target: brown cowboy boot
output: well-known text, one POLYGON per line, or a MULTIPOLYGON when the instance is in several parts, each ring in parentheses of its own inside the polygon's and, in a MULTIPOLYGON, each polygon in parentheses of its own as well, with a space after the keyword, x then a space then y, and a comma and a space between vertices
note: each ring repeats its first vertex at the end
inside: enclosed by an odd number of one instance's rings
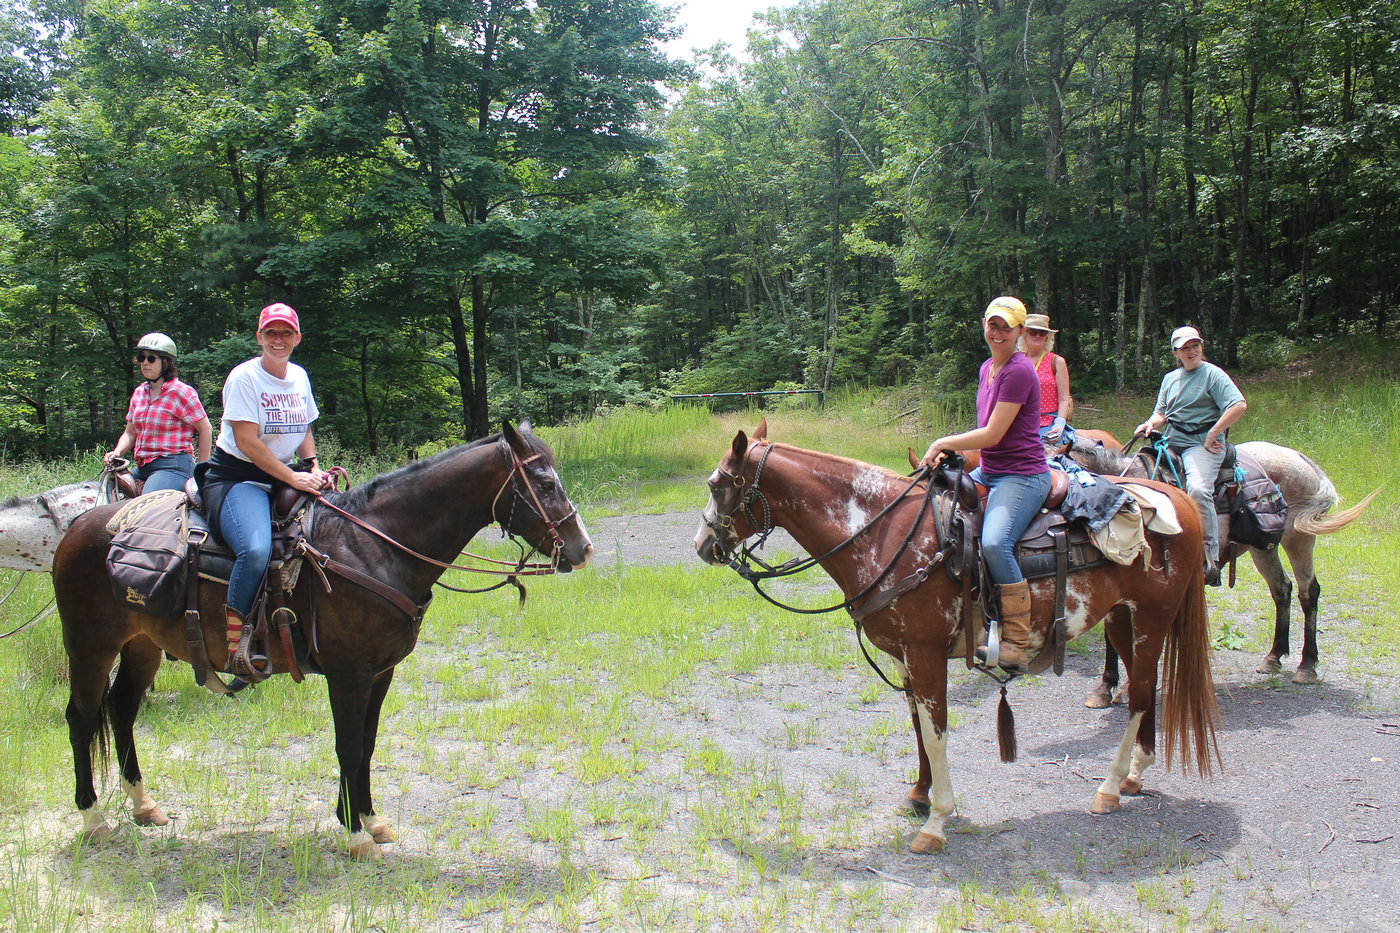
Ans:
POLYGON ((1031 605, 1029 583, 1022 581, 1017 583, 998 585, 998 596, 1001 608, 1001 627, 998 666, 1010 673, 1025 673, 1028 668, 1027 644, 1030 631, 1031 605))

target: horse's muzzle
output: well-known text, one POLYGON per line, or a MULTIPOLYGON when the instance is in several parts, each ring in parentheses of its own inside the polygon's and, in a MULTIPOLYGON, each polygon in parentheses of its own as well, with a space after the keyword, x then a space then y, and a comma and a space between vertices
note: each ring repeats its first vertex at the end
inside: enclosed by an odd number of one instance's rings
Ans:
POLYGON ((727 565, 730 561, 729 553, 716 533, 706 526, 702 524, 695 538, 695 545, 698 556, 707 563, 714 565, 727 565))

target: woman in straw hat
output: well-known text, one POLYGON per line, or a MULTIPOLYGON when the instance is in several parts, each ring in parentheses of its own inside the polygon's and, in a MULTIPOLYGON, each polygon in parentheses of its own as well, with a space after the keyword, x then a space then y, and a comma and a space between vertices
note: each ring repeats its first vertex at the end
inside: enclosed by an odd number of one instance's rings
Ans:
POLYGON ((1068 371, 1065 360, 1053 351, 1057 330, 1050 328, 1048 314, 1029 314, 1026 320, 1024 334, 1017 345, 1034 367, 1041 389, 1040 433, 1046 442, 1053 445, 1061 440, 1073 412, 1074 404, 1070 392, 1068 371))
MULTIPOLYGON (((982 525, 982 547, 991 581, 997 587, 1000 610, 1001 641, 998 664, 1013 674, 1027 669, 1026 647, 1030 626, 1030 591, 1014 555, 1014 546, 1040 508, 1050 490, 1050 474, 1039 430, 1041 406, 1040 385, 1030 361, 1016 348, 1028 316, 1023 303, 1011 296, 994 298, 983 315, 983 333, 992 356, 982 365, 978 380, 976 429, 934 440, 923 457, 923 465, 935 466, 948 451, 980 450, 981 464, 970 476, 989 489, 982 525)), ((985 662, 987 653, 979 648, 979 658, 985 662)))

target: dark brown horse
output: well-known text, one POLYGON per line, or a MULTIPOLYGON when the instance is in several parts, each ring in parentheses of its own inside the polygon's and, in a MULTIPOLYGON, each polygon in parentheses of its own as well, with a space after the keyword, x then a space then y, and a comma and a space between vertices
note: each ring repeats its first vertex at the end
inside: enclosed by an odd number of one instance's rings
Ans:
MULTIPOLYGON (((1318 603, 1321 590, 1315 571, 1314 552, 1317 536, 1335 533, 1354 521, 1381 490, 1375 490, 1355 505, 1338 513, 1328 514, 1340 498, 1327 474, 1310 458, 1292 448, 1261 441, 1242 442, 1237 449, 1253 458, 1280 490, 1290 509, 1281 546, 1265 550, 1232 543, 1222 563, 1246 551, 1270 590, 1275 609, 1275 625, 1272 645, 1256 669, 1258 673, 1272 673, 1281 670, 1281 659, 1290 653, 1291 600, 1295 587, 1283 565, 1279 552, 1286 553, 1297 583, 1297 596, 1304 615, 1302 651, 1293 683, 1316 684, 1318 603)), ((1092 472, 1139 477, 1154 476, 1154 454, 1148 449, 1128 458, 1115 440, 1101 432, 1102 445, 1074 445, 1067 454, 1092 472)), ((1106 707, 1118 683, 1117 658, 1110 643, 1107 647, 1104 677, 1085 702, 1090 708, 1106 707)), ((1229 536, 1221 529, 1222 543, 1229 536)))
MULTIPOLYGON (((697 553, 710 564, 730 564, 747 538, 780 526, 821 563, 861 617, 863 605, 879 606, 881 592, 896 588, 920 568, 931 569, 922 584, 865 616, 860 624, 870 642, 893 658, 906 686, 919 757, 919 778, 907 796, 913 808, 929 817, 909 848, 916 853, 939 851, 946 841, 944 826, 955 805, 946 752, 948 661, 967 656, 963 623, 963 588, 937 565, 948 559, 952 545, 945 542, 953 505, 951 493, 941 493, 931 507, 925 507, 923 491, 907 496, 911 481, 884 469, 837 456, 768 442, 765 420, 750 439, 741 430, 708 482, 711 497, 696 536, 697 553)), ((1203 546, 1199 517, 1192 501, 1178 490, 1152 483, 1170 498, 1184 532, 1168 537, 1147 533, 1152 555, 1127 566, 1110 563, 1077 572, 1069 581, 1065 610, 1070 637, 1082 634, 1102 619, 1130 668, 1130 720, 1114 761, 1090 808, 1096 814, 1117 810, 1121 794, 1140 791, 1142 770, 1155 761, 1157 662, 1163 660, 1163 727, 1168 765, 1176 754, 1204 776, 1211 772, 1217 714, 1209 664, 1208 623, 1203 593, 1203 546)), ((1029 647, 1033 655, 1046 644, 1054 602, 1052 580, 1032 583, 1033 624, 1029 647)), ((1043 652, 1031 670, 1048 667, 1053 652, 1043 652)))
MULTIPOLYGON (((548 555, 562 572, 585 564, 592 554, 592 544, 558 477, 551 451, 522 424, 519 432, 507 423, 503 434, 444 452, 325 499, 418 554, 412 555, 324 507, 316 508, 311 540, 315 548, 351 569, 352 576, 330 574, 331 591, 306 567, 288 603, 310 629, 311 658, 326 678, 341 776, 336 814, 349 833, 349 851, 356 857, 378 856, 377 844, 393 839, 389 824, 374 812, 370 787, 370 771, 381 709, 396 666, 414 649, 423 613, 437 578, 477 532, 494 521, 548 555), (388 586, 405 598, 392 601, 352 581, 354 570, 388 586), (394 602, 419 607, 416 618, 394 602)), ((119 505, 96 508, 77 519, 55 553, 53 576, 71 675, 71 695, 66 713, 74 759, 76 805, 82 814, 84 838, 98 841, 112 832, 95 801, 92 750, 107 756, 107 734, 113 735, 122 782, 138 824, 159 826, 168 820, 144 789, 132 732, 143 695, 153 681, 164 652, 188 662, 183 616, 155 617, 134 612, 115 601, 104 561, 111 537, 104 527, 119 505), (119 658, 117 672, 109 687, 109 673, 119 658)), ((212 665, 222 667, 227 658, 222 607, 227 588, 207 582, 200 589, 205 648, 212 665)), ((275 637, 271 657, 276 673, 290 670, 275 637)))

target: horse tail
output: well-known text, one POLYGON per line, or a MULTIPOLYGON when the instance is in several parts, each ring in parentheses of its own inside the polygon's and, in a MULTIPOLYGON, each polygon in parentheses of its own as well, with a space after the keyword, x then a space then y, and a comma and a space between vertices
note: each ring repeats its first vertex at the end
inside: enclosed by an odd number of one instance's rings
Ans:
POLYGON ((1175 540, 1179 546, 1172 549, 1171 557, 1187 560, 1191 565, 1184 598, 1168 632, 1163 651, 1162 716, 1166 765, 1170 770, 1178 753, 1184 770, 1190 768, 1193 757, 1198 776, 1209 779, 1213 773, 1212 757, 1223 772, 1223 766, 1215 734, 1219 716, 1211 670, 1211 651, 1208 615, 1204 592, 1204 573, 1201 545, 1203 538, 1199 514, 1193 502, 1173 489, 1184 531, 1175 540))
POLYGON ((1325 491, 1330 493, 1330 499, 1323 501, 1311 499, 1301 505, 1299 512, 1294 515, 1292 523, 1294 529, 1301 533, 1314 536, 1333 533, 1340 530, 1355 520, 1381 491, 1380 487, 1373 491, 1357 504, 1335 514, 1327 515, 1328 510, 1336 503, 1338 497, 1329 480, 1324 475, 1325 491))
POLYGON ((90 754, 95 755, 101 763, 101 767, 104 774, 110 767, 110 738, 111 734, 109 706, 111 701, 111 687, 109 682, 104 688, 101 700, 98 705, 96 728, 93 733, 90 746, 90 754))

